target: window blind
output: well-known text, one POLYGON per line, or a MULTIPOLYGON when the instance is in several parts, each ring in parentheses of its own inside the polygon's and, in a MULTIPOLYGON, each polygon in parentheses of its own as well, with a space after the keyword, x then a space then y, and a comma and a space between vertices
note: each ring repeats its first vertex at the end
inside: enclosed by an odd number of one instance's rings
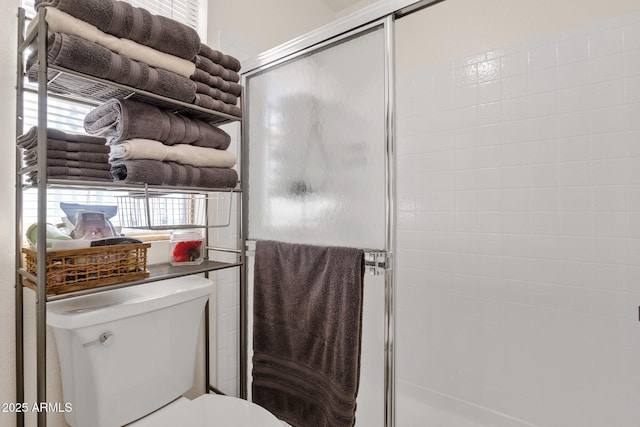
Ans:
MULTIPOLYGON (((168 17, 196 29, 198 28, 200 3, 203 0, 128 0, 133 6, 145 8, 152 13, 168 17)), ((36 16, 34 8, 35 0, 22 0, 22 6, 25 10, 28 17, 36 16)))

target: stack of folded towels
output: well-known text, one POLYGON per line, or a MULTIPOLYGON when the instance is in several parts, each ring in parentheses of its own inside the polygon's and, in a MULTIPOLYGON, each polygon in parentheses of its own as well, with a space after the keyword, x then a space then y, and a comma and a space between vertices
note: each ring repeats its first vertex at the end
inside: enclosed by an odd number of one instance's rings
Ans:
MULTIPOLYGON (((240 63, 237 59, 202 44, 196 30, 169 18, 153 14, 142 8, 136 8, 125 2, 113 0, 36 0, 37 9, 46 8, 46 19, 49 29, 47 56, 49 63, 90 75, 234 116, 241 117, 241 111, 237 104, 241 89, 239 78, 240 63)), ((28 77, 33 81, 37 80, 37 52, 33 51, 27 62, 28 77)))
MULTIPOLYGON (((68 133, 55 129, 47 129, 47 174, 50 179, 94 181, 112 181, 112 176, 110 171, 109 156, 109 147, 105 145, 106 138, 85 135, 68 133)), ((25 166, 35 166, 38 160, 37 151, 37 127, 32 127, 29 131, 18 138, 17 145, 23 150, 23 161, 25 166)), ((34 185, 37 181, 37 171, 32 171, 27 174, 28 181, 34 185)))
POLYGON ((231 115, 240 116, 240 109, 236 106, 238 98, 241 93, 240 77, 238 73, 241 67, 240 62, 234 57, 226 55, 203 44, 201 44, 199 52, 194 59, 195 69, 193 73, 190 77, 196 84, 196 104, 211 109, 224 112, 231 115))
POLYGON ((230 136, 221 129, 204 121, 171 112, 146 103, 125 99, 113 99, 99 106, 87 114, 84 123, 85 130, 92 135, 100 135, 107 138, 110 150, 111 171, 114 180, 126 183, 216 189, 230 189, 236 186, 239 174, 232 168, 236 163, 236 156, 226 150, 230 143, 230 136))

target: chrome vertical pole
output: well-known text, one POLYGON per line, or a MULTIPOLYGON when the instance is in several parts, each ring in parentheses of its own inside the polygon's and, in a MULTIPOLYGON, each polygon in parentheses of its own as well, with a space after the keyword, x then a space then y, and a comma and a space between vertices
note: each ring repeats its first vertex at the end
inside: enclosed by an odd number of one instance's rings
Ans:
POLYGON ((396 200, 395 159, 395 117, 396 113, 395 96, 395 19, 390 15, 384 19, 385 53, 385 120, 386 142, 386 250, 390 254, 389 259, 392 267, 387 269, 385 275, 385 365, 384 369, 385 405, 385 427, 395 427, 395 317, 395 276, 394 259, 396 252, 396 235, 395 231, 396 223, 395 206, 396 200))
MULTIPOLYGON (((38 191, 37 200, 38 213, 37 218, 37 272, 36 319, 36 326, 37 336, 36 341, 37 363, 37 401, 38 405, 46 402, 46 281, 47 266, 46 259, 46 227, 47 201, 47 128, 48 124, 47 115, 47 71, 48 67, 47 60, 47 27, 45 19, 45 9, 41 8, 38 13, 38 112, 37 153, 38 160, 37 175, 37 187, 38 191)), ((47 422, 47 411, 39 411, 37 415, 38 427, 45 427, 47 422)))
POLYGON ((248 129, 248 118, 246 108, 247 104, 245 96, 247 79, 245 74, 242 77, 242 86, 243 88, 240 100, 242 113, 242 119, 240 123, 241 129, 240 133, 241 137, 240 162, 240 179, 242 190, 242 203, 240 203, 240 226, 239 247, 241 251, 241 259, 242 265, 239 271, 240 288, 239 293, 239 365, 239 396, 244 399, 248 398, 248 326, 248 288, 247 277, 248 271, 246 251, 246 242, 248 227, 248 162, 248 137, 245 135, 248 129))
MULTIPOLYGON (((205 394, 208 394, 211 386, 210 365, 210 308, 211 298, 209 298, 205 304, 204 317, 204 369, 205 375, 204 390, 205 394)), ((205 225, 209 225, 211 220, 210 215, 210 205, 211 201, 208 193, 205 199, 205 225)), ((210 234, 213 229, 206 227, 204 229, 205 248, 210 247, 210 234)), ((209 250, 204 252, 206 261, 210 259, 209 250)), ((208 280, 210 276, 209 270, 204 275, 208 280)), ((193 204, 195 201, 195 197, 192 196, 191 201, 193 204)), ((216 213, 217 211, 217 203, 216 205, 216 213)), ((149 213, 149 207, 147 211, 149 213)))
MULTIPOLYGON (((204 318, 204 345, 205 355, 204 353, 205 361, 205 375, 204 392, 205 394, 209 393, 211 385, 210 374, 210 313, 209 309, 210 303, 210 299, 208 299, 205 305, 204 318)), ((204 276, 208 278, 208 274, 204 276)))
MULTIPOLYGON (((16 157, 15 166, 16 170, 15 195, 15 296, 15 348, 16 396, 16 404, 25 402, 24 389, 24 335, 23 331, 24 321, 24 290, 21 277, 18 271, 21 266, 22 235, 23 231, 22 216, 23 203, 22 184, 22 176, 17 173, 22 166, 21 151, 16 145, 16 157)), ((24 8, 18 8, 17 62, 16 103, 16 138, 22 134, 24 129, 24 62, 22 47, 24 41, 25 23, 25 12, 24 8)), ((16 426, 24 427, 24 413, 16 411, 16 426)))

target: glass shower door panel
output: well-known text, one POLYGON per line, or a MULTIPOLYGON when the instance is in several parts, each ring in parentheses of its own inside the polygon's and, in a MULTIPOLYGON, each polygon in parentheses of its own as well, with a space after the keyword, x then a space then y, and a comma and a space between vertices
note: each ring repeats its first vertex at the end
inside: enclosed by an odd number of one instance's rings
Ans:
POLYGON ((249 76, 246 80, 248 99, 246 107, 249 169, 248 190, 248 238, 253 239, 267 239, 289 242, 377 249, 385 249, 386 215, 384 61, 384 40, 381 26, 363 34, 341 41, 249 76))

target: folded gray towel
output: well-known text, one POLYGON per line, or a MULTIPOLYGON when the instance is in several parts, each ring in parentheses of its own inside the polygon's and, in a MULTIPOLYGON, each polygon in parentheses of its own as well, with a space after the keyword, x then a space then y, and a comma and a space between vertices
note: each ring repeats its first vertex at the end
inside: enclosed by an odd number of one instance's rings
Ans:
POLYGON ((240 79, 238 73, 213 62, 209 59, 200 55, 196 55, 194 62, 197 68, 207 72, 214 76, 218 76, 228 81, 237 83, 240 79))
MULTIPOLYGON (((71 160, 56 158, 49 158, 46 160, 47 166, 58 166, 62 167, 83 169, 98 170, 110 171, 110 165, 108 161, 102 162, 95 162, 81 161, 71 160)), ((30 159, 24 159, 25 166, 33 166, 37 164, 37 159, 32 158, 30 159)))
POLYGON ((203 70, 196 68, 193 74, 190 78, 194 81, 204 83, 212 88, 216 88, 229 93, 236 96, 240 96, 242 90, 242 86, 238 83, 228 81, 223 79, 219 76, 214 76, 203 70))
POLYGON ((241 64, 239 60, 233 56, 227 55, 210 47, 203 43, 201 43, 200 47, 199 54, 209 59, 215 63, 219 64, 226 68, 231 70, 237 72, 241 69, 241 64))
POLYGON ((337 247, 321 247, 259 240, 256 244, 254 275, 253 369, 252 398, 254 402, 264 407, 293 426, 336 427, 354 426, 356 403, 359 385, 362 320, 364 254, 362 250, 337 247))
MULTIPOLYGON (((50 64, 58 65, 79 72, 119 83, 184 102, 191 103, 195 99, 196 84, 191 80, 169 71, 151 67, 144 63, 132 60, 126 57, 115 53, 104 47, 76 36, 62 33, 54 33, 49 36, 47 57, 50 64)), ((28 61, 27 65, 29 80, 37 81, 37 52, 33 52, 28 61)))
MULTIPOLYGON (((109 152, 109 147, 106 145, 100 145, 88 143, 62 141, 50 138, 47 140, 48 152, 49 154, 53 151, 60 152, 64 152, 70 155, 79 156, 80 161, 86 158, 84 156, 90 154, 96 154, 102 156, 109 152)), ((35 153, 37 152, 37 148, 35 144, 25 152, 35 153)), ((86 161, 90 161, 87 157, 86 161)), ((100 138, 104 140, 106 138, 100 138)))
MULTIPOLYGON (((109 158, 109 154, 83 151, 76 151, 76 152, 52 149, 48 148, 47 153, 48 159, 59 159, 63 160, 87 162, 104 163, 108 163, 109 158)), ((23 152, 23 158, 25 162, 36 161, 37 159, 37 148, 31 148, 23 152)), ((51 147, 51 141, 48 142, 48 147, 51 147)), ((108 149, 110 147, 104 146, 108 149)))
MULTIPOLYGON (((90 182, 94 181, 99 182, 113 182, 113 178, 110 176, 108 177, 104 176, 88 176, 85 174, 80 175, 76 174, 60 174, 62 175, 48 173, 48 180, 70 180, 75 181, 90 182)), ((28 174, 26 182, 27 184, 36 185, 37 183, 37 175, 33 174, 28 174)))
POLYGON ((107 179, 109 172, 102 169, 93 169, 85 167, 81 168, 76 168, 61 166, 52 166, 47 168, 47 172, 53 175, 73 175, 91 177, 103 177, 107 179))
POLYGON ((117 161, 112 164, 111 171, 115 181, 130 183, 185 187, 195 187, 217 189, 227 189, 236 187, 238 177, 237 173, 234 169, 226 168, 193 167, 172 162, 163 162, 155 160, 127 160, 125 161, 117 161))
MULTIPOLYGON (((82 134, 77 134, 69 133, 53 128, 47 128, 48 149, 52 149, 70 151, 87 151, 101 153, 109 153, 109 147, 105 145, 107 141, 105 138, 82 134)), ((27 132, 17 138, 17 146, 25 149, 30 149, 37 146, 37 127, 35 126, 30 128, 27 132)))
POLYGON ((194 104, 205 108, 217 111, 237 117, 241 117, 241 109, 235 105, 228 104, 222 101, 213 98, 206 94, 200 93, 196 93, 194 104))
POLYGON ((110 0, 35 0, 36 8, 51 6, 61 10, 83 21, 90 23, 102 31, 120 38, 130 39, 138 43, 175 56, 191 60, 200 49, 200 38, 195 30, 181 23, 166 17, 152 14, 145 9, 134 7, 126 2, 110 0))
MULTIPOLYGON (((62 166, 47 166, 47 175, 49 179, 60 179, 83 180, 89 180, 114 181, 110 171, 99 169, 91 169, 82 167, 80 168, 74 168, 62 166)), ((33 171, 26 175, 31 183, 37 183, 37 172, 33 171)))
POLYGON ((204 94, 209 96, 214 99, 219 100, 227 104, 233 105, 237 105, 237 97, 230 93, 222 91, 216 88, 210 86, 204 83, 195 81, 197 88, 196 93, 204 94))
POLYGON ((126 99, 120 100, 113 99, 95 108, 85 116, 84 125, 86 131, 90 134, 100 134, 114 141, 118 141, 137 138, 152 139, 168 145, 173 145, 179 143, 186 143, 198 146, 221 149, 226 149, 230 143, 230 136, 222 130, 203 121, 176 114, 149 104, 126 99))

